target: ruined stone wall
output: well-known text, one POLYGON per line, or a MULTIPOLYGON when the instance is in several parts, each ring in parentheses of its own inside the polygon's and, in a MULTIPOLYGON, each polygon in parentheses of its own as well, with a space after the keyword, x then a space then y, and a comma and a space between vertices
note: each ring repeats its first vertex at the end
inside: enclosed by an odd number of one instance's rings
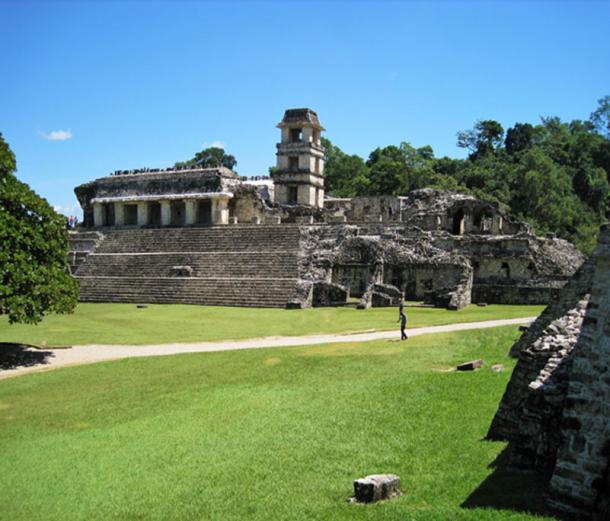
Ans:
MULTIPOLYGON (((451 300, 450 293, 463 283, 472 288, 472 270, 467 266, 457 263, 446 263, 438 262, 433 264, 386 265, 383 274, 383 281, 401 289, 407 300, 419 300, 442 307, 448 307, 451 300)), ((464 302, 470 303, 469 296, 464 302)), ((461 307, 468 304, 462 303, 461 307)))
POLYGON ((600 237, 600 244, 592 256, 580 269, 562 291, 558 299, 552 302, 523 335, 511 350, 519 359, 488 433, 488 438, 510 441, 510 463, 520 467, 553 470, 549 498, 549 505, 577 519, 607 520, 610 504, 609 464, 610 448, 610 378, 609 374, 610 348, 610 228, 603 227, 600 237))
POLYGON ((522 415, 522 407, 527 399, 530 390, 528 385, 535 380, 547 363, 562 347, 561 343, 553 341, 552 337, 557 333, 556 328, 560 327, 572 311, 578 308, 580 303, 591 290, 591 283, 594 263, 587 261, 561 291, 558 298, 552 300, 542 313, 529 327, 511 348, 511 355, 519 358, 510 381, 505 392, 488 433, 490 439, 513 441, 519 436, 519 426, 522 415))
POLYGON ((592 284, 591 297, 583 324, 579 341, 574 351, 573 363, 566 403, 563 413, 561 436, 563 440, 557 456, 557 460, 550 488, 551 504, 560 510, 585 514, 597 510, 598 520, 608 505, 608 468, 610 452, 610 230, 607 224, 602 231, 599 245, 593 256, 595 267, 592 284))
POLYGON ((394 287, 393 293, 407 294, 407 298, 423 300, 434 305, 459 309, 469 304, 472 284, 472 269, 467 259, 454 252, 450 253, 435 248, 431 243, 431 238, 421 234, 409 232, 403 227, 390 227, 381 224, 359 225, 314 226, 303 228, 301 271, 301 280, 332 282, 345 287, 353 297, 362 297, 364 308, 372 305, 375 285, 382 284, 394 287))
POLYGON ((234 196, 229 202, 229 217, 233 219, 232 223, 260 223, 265 222, 267 214, 273 213, 267 206, 264 200, 259 194, 257 188, 253 186, 242 185, 234 188, 234 196))
POLYGON ((355 197, 345 209, 344 214, 349 222, 357 222, 361 223, 372 222, 399 223, 401 219, 402 198, 394 196, 376 196, 372 197, 355 197))

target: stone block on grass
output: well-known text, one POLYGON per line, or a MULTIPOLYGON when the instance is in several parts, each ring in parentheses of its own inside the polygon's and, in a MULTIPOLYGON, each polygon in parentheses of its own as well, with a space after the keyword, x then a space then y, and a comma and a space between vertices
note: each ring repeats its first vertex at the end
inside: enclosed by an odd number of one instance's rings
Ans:
POLYGON ((457 366, 457 370, 460 371, 472 371, 479 368, 483 366, 483 361, 479 359, 463 363, 457 366))
POLYGON ((377 474, 375 475, 370 475, 354 481, 354 486, 355 502, 362 503, 370 503, 382 500, 386 500, 403 494, 400 489, 400 477, 393 474, 377 474))

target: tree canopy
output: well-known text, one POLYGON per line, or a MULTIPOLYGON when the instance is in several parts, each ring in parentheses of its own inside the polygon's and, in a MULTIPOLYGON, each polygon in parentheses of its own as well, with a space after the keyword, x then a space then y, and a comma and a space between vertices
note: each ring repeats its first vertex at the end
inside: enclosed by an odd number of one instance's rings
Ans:
POLYGON ((237 163, 237 162, 234 156, 226 153, 224 149, 219 147, 209 147, 197 152, 192 159, 182 162, 178 162, 173 166, 178 167, 183 167, 188 166, 205 168, 224 167, 233 170, 237 163))
POLYGON ((414 189, 429 187, 468 193, 484 199, 503 202, 515 216, 532 224, 538 233, 553 233, 574 243, 586 254, 595 246, 599 225, 608 218, 610 205, 610 95, 598 100, 598 106, 589 119, 564 122, 556 117, 541 118, 540 123, 518 122, 505 131, 499 122, 492 120, 477 121, 472 129, 458 132, 457 145, 469 150, 468 159, 436 158, 430 146, 415 148, 407 142, 373 149, 366 161, 357 155, 349 155, 327 139, 322 139, 326 149, 325 182, 327 192, 340 196, 375 195, 403 195, 414 189))
POLYGON ((51 312, 64 313, 73 311, 78 297, 77 281, 70 276, 67 263, 68 242, 64 218, 56 213, 48 203, 15 177, 16 163, 15 157, 0 133, 0 276, 0 315, 7 315, 11 323, 20 322, 34 323, 40 321, 45 313, 51 312))

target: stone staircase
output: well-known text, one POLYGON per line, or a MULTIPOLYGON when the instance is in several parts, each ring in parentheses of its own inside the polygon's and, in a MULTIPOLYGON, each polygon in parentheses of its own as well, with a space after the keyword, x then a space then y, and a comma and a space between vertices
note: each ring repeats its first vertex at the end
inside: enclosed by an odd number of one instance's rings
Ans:
POLYGON ((87 256, 75 273, 81 287, 80 301, 90 302, 177 303, 257 307, 284 307, 291 297, 297 283, 300 240, 300 227, 285 225, 280 226, 246 225, 190 228, 138 229, 113 230, 107 233, 95 251, 87 256))
POLYGON ((95 250, 102 240, 104 236, 98 232, 69 231, 69 246, 68 257, 70 273, 74 275, 80 266, 91 252, 95 250))

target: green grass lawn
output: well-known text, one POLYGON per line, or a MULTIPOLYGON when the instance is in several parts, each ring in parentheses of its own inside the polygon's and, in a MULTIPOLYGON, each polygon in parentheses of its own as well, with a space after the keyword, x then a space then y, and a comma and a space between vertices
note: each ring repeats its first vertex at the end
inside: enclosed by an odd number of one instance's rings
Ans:
MULTIPOLYGON (((397 310, 393 308, 378 308, 366 310, 357 310, 352 307, 296 310, 175 305, 151 305, 145 309, 138 309, 132 304, 79 304, 73 315, 49 315, 38 325, 9 325, 6 317, 0 317, 0 342, 12 342, 42 345, 115 344, 139 344, 208 341, 227 339, 238 339, 268 336, 303 335, 314 333, 328 333, 397 328, 397 310)), ((479 307, 473 305, 461 311, 419 307, 408 307, 409 327, 521 317, 538 315, 544 306, 522 306, 494 305, 479 307)))
POLYGON ((536 506, 542 498, 537 476, 513 474, 493 467, 505 444, 482 441, 511 372, 494 373, 487 368, 494 362, 514 366, 505 353, 519 334, 514 326, 494 329, 415 337, 406 342, 392 341, 256 350, 123 360, 62 369, 0 381, 0 520, 86 520, 241 521, 382 520, 386 521, 521 520, 543 519, 522 510, 524 505, 536 506), (354 478, 383 471, 400 474, 405 495, 389 502, 363 506, 346 504, 354 478), (446 372, 447 368, 473 358, 483 358, 486 368, 470 373, 446 372))

